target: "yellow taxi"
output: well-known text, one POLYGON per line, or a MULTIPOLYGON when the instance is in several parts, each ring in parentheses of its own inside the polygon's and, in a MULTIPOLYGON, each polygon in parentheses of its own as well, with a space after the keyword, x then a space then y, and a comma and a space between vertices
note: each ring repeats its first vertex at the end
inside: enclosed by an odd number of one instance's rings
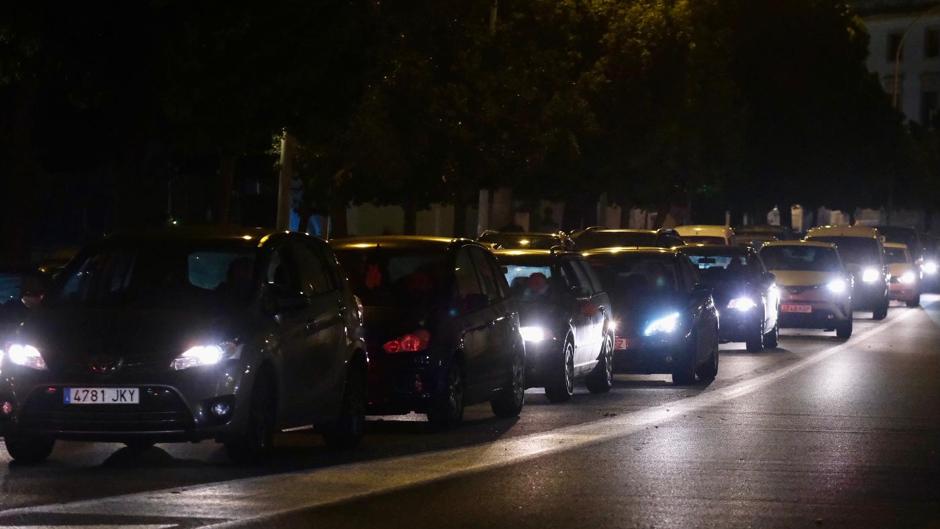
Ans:
POLYGON ((906 244, 900 243, 884 243, 888 275, 889 299, 903 301, 910 307, 917 307, 920 302, 920 273, 906 244))
POLYGON ((682 239, 688 244, 715 244, 729 246, 734 245, 734 232, 732 228, 722 225, 686 225, 676 227, 675 230, 682 239))

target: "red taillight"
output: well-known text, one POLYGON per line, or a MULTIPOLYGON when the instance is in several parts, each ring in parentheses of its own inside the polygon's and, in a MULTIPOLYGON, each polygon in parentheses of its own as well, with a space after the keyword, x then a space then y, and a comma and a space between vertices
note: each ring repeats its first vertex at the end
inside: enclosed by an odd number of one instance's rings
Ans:
POLYGON ((413 333, 407 334, 387 342, 383 346, 384 351, 388 353, 411 352, 418 352, 426 349, 429 343, 430 335, 428 331, 424 330, 418 330, 413 333))

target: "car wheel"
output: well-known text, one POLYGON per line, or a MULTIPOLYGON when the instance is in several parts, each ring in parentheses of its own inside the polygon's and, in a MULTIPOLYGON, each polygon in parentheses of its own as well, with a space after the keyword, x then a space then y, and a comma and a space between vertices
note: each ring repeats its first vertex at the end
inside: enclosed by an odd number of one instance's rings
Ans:
POLYGON ((853 330, 853 320, 850 318, 845 321, 838 323, 836 327, 836 335, 839 339, 843 339, 847 340, 851 337, 853 330))
POLYGON ((453 361, 447 371, 445 386, 442 392, 437 395, 427 414, 428 420, 432 427, 439 430, 444 430, 454 428, 462 422, 464 407, 464 380, 463 371, 458 363, 453 361))
POLYGON ((53 450, 55 443, 53 438, 41 436, 17 435, 4 436, 4 443, 7 451, 11 458, 18 463, 27 465, 40 463, 46 460, 53 450))
POLYGON ((257 379, 253 388, 249 404, 249 415, 245 429, 241 436, 224 442, 229 458, 238 463, 252 463, 260 461, 268 456, 272 448, 276 425, 276 407, 275 390, 270 376, 262 372, 257 379))
POLYGON ((920 304, 920 298, 921 298, 920 294, 917 294, 912 300, 907 302, 907 307, 911 308, 915 308, 919 306, 920 304))
POLYGON ((336 420, 322 428, 323 437, 328 447, 335 450, 346 450, 355 448, 360 442, 364 434, 365 427, 366 403, 365 377, 363 371, 357 364, 351 366, 345 385, 340 413, 336 420))
POLYGON ((586 387, 592 393, 596 394, 609 392, 612 387, 613 379, 613 348, 612 339, 609 334, 605 339, 599 361, 592 371, 586 379, 586 387))
POLYGON ((519 415, 524 406, 525 396, 525 361, 523 355, 516 353, 513 358, 510 375, 510 379, 504 388, 500 390, 496 397, 490 402, 493 413, 498 417, 505 418, 515 417, 519 415))
POLYGON ((712 352, 708 360, 696 370, 699 380, 706 383, 710 383, 717 377, 719 365, 719 353, 716 347, 712 352))
POLYGON ((878 321, 885 319, 887 315, 890 301, 886 297, 883 301, 873 312, 873 319, 878 321))
POLYGON ((572 397, 574 390, 574 354, 572 340, 566 340, 563 349, 562 362, 554 366, 550 384, 546 385, 545 390, 546 396, 551 403, 558 403, 568 401, 572 397))
POLYGON ((765 349, 774 349, 778 347, 779 341, 779 323, 775 323, 774 327, 770 331, 764 335, 764 345, 765 349))
POLYGON ((763 320, 760 321, 756 327, 756 328, 751 331, 746 341, 746 350, 753 353, 760 352, 764 349, 764 337, 763 320))

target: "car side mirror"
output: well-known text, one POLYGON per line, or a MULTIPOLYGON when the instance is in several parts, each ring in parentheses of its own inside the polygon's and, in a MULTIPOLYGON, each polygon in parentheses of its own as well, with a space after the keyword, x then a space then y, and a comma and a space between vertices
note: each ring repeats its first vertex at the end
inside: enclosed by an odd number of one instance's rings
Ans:
POLYGON ((41 305, 42 301, 48 290, 49 284, 49 280, 44 276, 36 274, 37 275, 28 275, 23 278, 21 289, 21 303, 28 309, 34 309, 41 305))

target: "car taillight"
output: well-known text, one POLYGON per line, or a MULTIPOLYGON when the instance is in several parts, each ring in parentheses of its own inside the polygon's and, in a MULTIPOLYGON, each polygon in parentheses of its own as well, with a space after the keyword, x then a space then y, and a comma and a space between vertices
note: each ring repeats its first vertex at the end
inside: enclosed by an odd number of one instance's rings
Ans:
POLYGON ((411 352, 418 352, 427 349, 430 338, 430 333, 425 330, 420 330, 410 333, 386 342, 383 346, 384 351, 388 353, 411 352))

